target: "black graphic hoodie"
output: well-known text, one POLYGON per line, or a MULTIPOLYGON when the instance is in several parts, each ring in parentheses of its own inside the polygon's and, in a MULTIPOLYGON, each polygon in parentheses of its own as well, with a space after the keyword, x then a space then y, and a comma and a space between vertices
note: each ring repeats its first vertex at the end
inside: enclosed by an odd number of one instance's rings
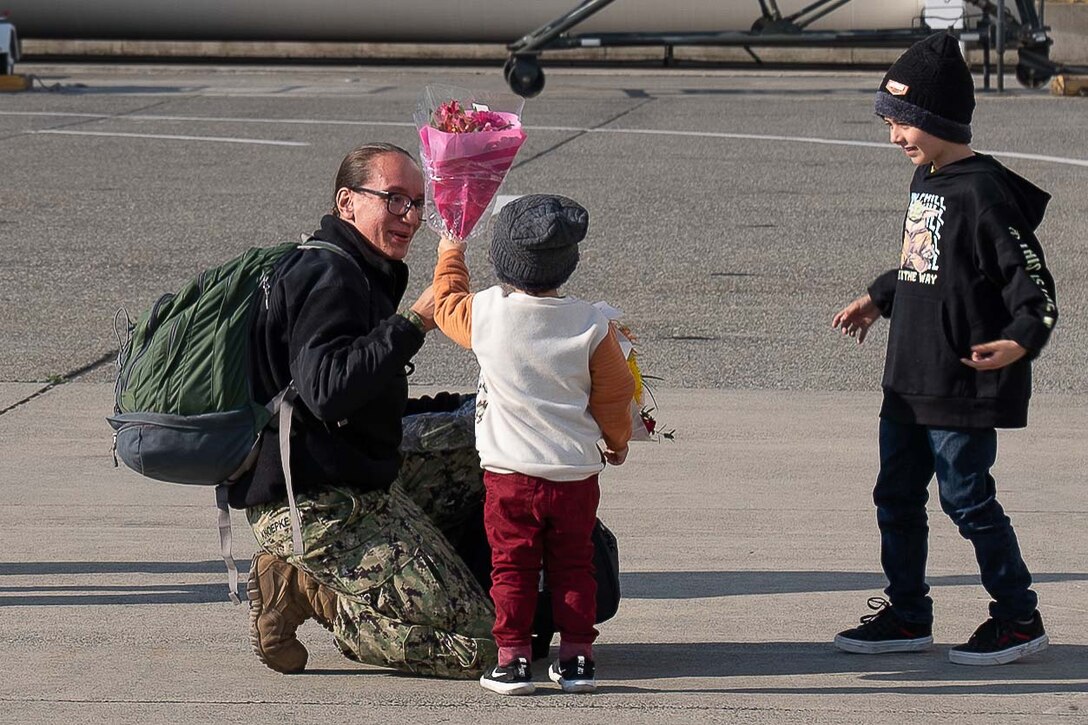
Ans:
POLYGON ((884 400, 880 416, 896 421, 941 427, 1025 427, 1031 388, 1031 361, 1045 345, 1058 316, 1054 284, 1035 233, 1050 198, 1048 194, 986 155, 978 154, 934 170, 928 165, 919 168, 913 177, 898 268, 879 276, 868 289, 873 302, 891 322, 883 382, 884 400), (970 356, 973 345, 1003 339, 1014 340, 1029 352, 1018 362, 996 371, 976 371, 959 361, 970 356))

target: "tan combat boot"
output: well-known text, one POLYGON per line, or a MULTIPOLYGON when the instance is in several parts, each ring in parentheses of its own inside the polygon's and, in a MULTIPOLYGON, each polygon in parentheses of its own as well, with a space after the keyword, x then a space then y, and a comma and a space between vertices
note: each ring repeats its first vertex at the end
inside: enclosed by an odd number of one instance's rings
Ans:
MULTIPOLYGON (((305 592, 314 611, 314 619, 330 632, 334 632, 334 623, 337 610, 338 596, 336 592, 323 584, 319 583, 300 570, 300 580, 305 580, 305 592)), ((338 639, 334 638, 334 644, 344 657, 355 662, 363 661, 344 643, 338 639)))
POLYGON ((304 583, 304 591, 317 622, 328 631, 333 631, 333 625, 336 616, 338 599, 336 592, 315 580, 303 571, 299 569, 299 580, 304 583))
POLYGON ((307 593, 307 583, 313 581, 309 576, 284 560, 260 551, 253 557, 247 590, 250 603, 251 643, 260 661, 273 670, 287 674, 303 672, 308 658, 308 652, 295 635, 297 628, 305 621, 316 614, 307 593))

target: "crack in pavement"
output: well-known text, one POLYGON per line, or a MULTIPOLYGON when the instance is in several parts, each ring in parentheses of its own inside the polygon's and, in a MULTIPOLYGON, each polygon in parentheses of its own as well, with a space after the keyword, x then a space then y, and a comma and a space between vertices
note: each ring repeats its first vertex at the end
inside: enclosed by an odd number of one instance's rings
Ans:
POLYGON ((118 351, 114 350, 103 355, 89 363, 58 376, 59 379, 49 382, 40 389, 0 410, 0 417, 13 410, 45 394, 55 388, 65 384, 82 375, 97 369, 105 364, 116 360, 118 351))
POLYGON ((509 171, 513 171, 519 169, 536 160, 584 136, 604 127, 637 110, 650 103, 654 102, 655 98, 647 98, 641 102, 591 127, 581 129, 573 135, 545 149, 534 155, 515 164, 509 171))

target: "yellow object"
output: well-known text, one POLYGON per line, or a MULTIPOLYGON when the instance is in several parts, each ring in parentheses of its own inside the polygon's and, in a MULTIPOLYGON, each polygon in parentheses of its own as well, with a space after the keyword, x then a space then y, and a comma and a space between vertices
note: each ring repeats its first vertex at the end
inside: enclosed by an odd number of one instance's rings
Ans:
POLYGON ((635 385, 633 398, 636 403, 641 406, 643 405, 643 381, 640 369, 636 359, 636 353, 632 350, 628 357, 628 365, 634 379, 635 385))
POLYGON ((1053 77, 1050 86, 1053 95, 1066 96, 1088 96, 1088 76, 1081 75, 1079 76, 1060 74, 1053 77))
POLYGON ((14 92, 27 90, 30 86, 30 80, 29 76, 17 74, 11 75, 0 75, 0 92, 14 92))

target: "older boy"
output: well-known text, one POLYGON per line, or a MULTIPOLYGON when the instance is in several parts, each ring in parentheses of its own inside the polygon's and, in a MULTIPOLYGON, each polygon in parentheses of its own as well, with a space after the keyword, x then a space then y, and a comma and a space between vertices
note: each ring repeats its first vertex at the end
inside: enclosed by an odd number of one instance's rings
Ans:
POLYGON ((927 485, 936 473, 942 508, 974 547, 984 587, 991 596, 990 615, 966 643, 950 649, 951 662, 972 665, 1004 664, 1046 648, 1048 641, 1015 533, 997 498, 990 470, 996 458, 996 428, 1025 427, 1031 387, 1031 360, 1043 349, 1057 318, 1054 285, 1035 234, 1050 195, 969 147, 974 102, 972 77, 953 36, 940 32, 914 45, 894 63, 881 82, 874 108, 889 126, 890 138, 915 165, 898 268, 881 275, 864 294, 835 315, 832 326, 862 342, 878 316, 890 317, 879 439, 881 465, 874 492, 888 599, 869 600, 876 613, 863 617, 861 626, 837 634, 834 645, 846 651, 866 654, 927 649, 932 643, 932 604, 925 579, 928 528, 926 510, 927 485))

